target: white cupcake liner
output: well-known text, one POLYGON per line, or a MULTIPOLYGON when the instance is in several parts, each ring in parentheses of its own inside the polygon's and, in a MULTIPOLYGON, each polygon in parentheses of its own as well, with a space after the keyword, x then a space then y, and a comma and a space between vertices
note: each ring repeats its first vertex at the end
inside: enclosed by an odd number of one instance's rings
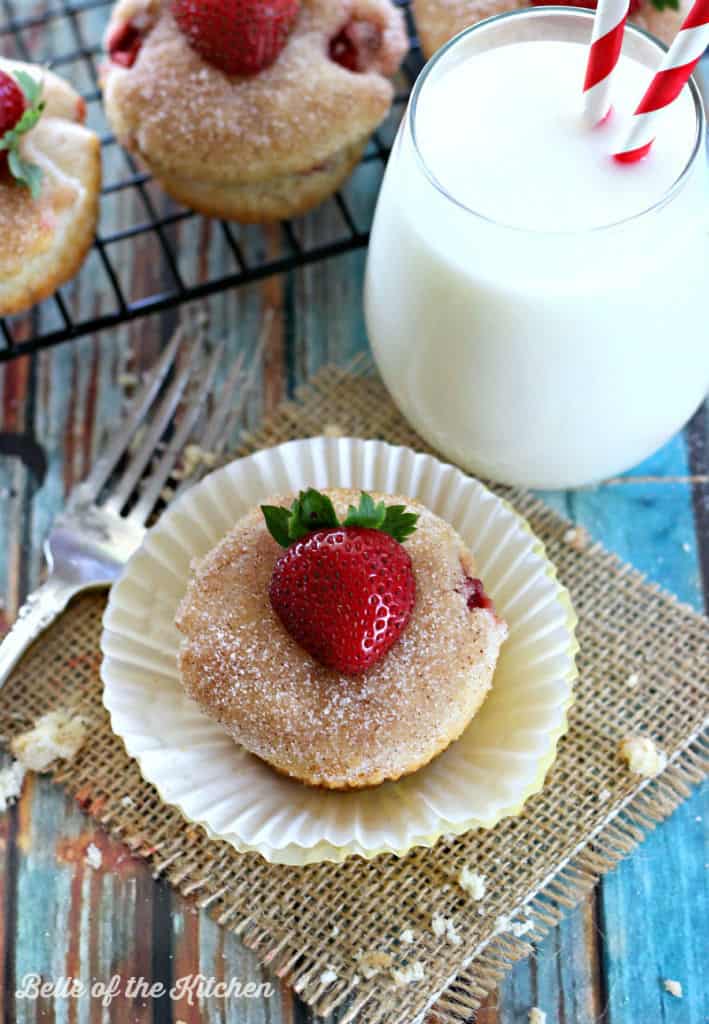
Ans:
POLYGON ((375 440, 319 438, 290 442, 234 462, 212 473, 169 508, 148 534, 111 591, 102 634, 104 700, 114 729, 164 801, 178 807, 186 818, 243 852, 257 851, 271 862, 302 865, 323 860, 339 861, 354 853, 368 858, 386 852, 402 855, 415 845, 432 846, 441 835, 494 825, 504 817, 518 813, 529 796, 540 790, 565 728, 575 674, 575 619, 566 590, 559 584, 542 546, 521 516, 477 481, 432 457, 375 440), (212 548, 242 514, 268 496, 309 486, 359 488, 402 494, 421 501, 456 528, 474 555, 478 572, 510 631, 501 653, 490 694, 464 734, 430 764, 402 780, 366 790, 341 793, 311 788, 282 776, 238 746, 183 693, 176 667, 181 636, 174 625, 175 612, 186 588, 191 560, 212 548))

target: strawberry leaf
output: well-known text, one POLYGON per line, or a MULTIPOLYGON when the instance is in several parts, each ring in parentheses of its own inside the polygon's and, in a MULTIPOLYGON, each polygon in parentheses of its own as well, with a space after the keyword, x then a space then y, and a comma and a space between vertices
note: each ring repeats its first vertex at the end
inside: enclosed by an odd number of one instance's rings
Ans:
POLYGON ((386 506, 384 502, 375 503, 369 494, 362 492, 358 508, 350 505, 345 520, 340 524, 330 498, 314 489, 302 490, 289 509, 267 505, 261 506, 267 528, 279 545, 287 547, 311 532, 340 526, 368 528, 383 531, 401 543, 415 531, 418 515, 407 511, 404 505, 386 506))
POLYGON ((291 514, 288 526, 289 530, 289 535, 292 541, 298 540, 309 532, 325 528, 337 527, 339 523, 330 498, 310 487, 306 492, 300 492, 299 498, 294 501, 291 510, 291 514))
POLYGON ((351 505, 349 506, 347 516, 344 521, 343 526, 355 526, 374 529, 380 529, 386 518, 386 508, 383 501, 375 504, 371 496, 363 492, 361 495, 358 509, 351 505))
POLYGON ((43 90, 43 83, 41 79, 36 79, 26 72, 22 70, 14 71, 14 76, 21 88, 30 107, 32 107, 38 104, 43 90))
POLYGON ((14 75, 27 101, 27 106, 17 123, 0 138, 0 151, 7 151, 8 155, 7 161, 9 170, 18 183, 28 188, 33 198, 37 199, 40 195, 43 176, 42 170, 22 157, 19 149, 22 136, 34 128, 42 115, 46 104, 41 99, 43 88, 43 82, 34 78, 24 71, 16 71, 14 75))
POLYGON ((288 509, 274 506, 262 505, 261 508, 267 527, 269 531, 278 544, 284 547, 288 547, 292 541, 289 536, 288 527, 291 512, 288 509))
POLYGON ((42 172, 39 167, 23 159, 17 149, 11 149, 8 155, 8 164, 10 171, 15 179, 29 189, 33 199, 37 199, 41 191, 42 177, 42 172))
POLYGON ((386 515, 383 523, 380 528, 384 532, 388 534, 401 543, 414 533, 419 516, 414 513, 407 512, 405 505, 394 505, 386 507, 386 515))

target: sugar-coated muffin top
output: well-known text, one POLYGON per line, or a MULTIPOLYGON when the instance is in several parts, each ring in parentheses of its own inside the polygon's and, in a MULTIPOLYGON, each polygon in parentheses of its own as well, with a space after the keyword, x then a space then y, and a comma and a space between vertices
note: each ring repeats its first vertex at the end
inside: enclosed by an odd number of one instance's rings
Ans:
MULTIPOLYGON (((176 619, 185 638, 180 655, 181 676, 187 692, 239 742, 284 772, 313 783, 337 788, 372 784, 407 773, 427 762, 461 733, 487 693, 506 626, 488 609, 467 607, 466 580, 475 575, 472 557, 455 530, 425 507, 406 498, 373 494, 374 501, 406 505, 420 516, 415 533, 404 543, 411 557, 416 580, 416 602, 409 622, 390 652, 360 676, 343 676, 320 665, 287 633, 269 603, 268 588, 274 564, 282 550, 268 532, 260 509, 253 510, 197 565, 176 619)), ((331 490, 327 492, 340 516, 359 499, 359 491, 331 490)), ((288 497, 271 499, 270 504, 289 504, 288 497)))

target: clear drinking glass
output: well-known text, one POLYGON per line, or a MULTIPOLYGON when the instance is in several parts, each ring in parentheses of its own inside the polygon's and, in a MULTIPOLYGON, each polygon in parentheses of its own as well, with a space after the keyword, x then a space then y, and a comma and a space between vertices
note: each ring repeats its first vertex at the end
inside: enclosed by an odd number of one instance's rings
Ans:
MULTIPOLYGON (((660 199, 642 213, 608 226, 580 231, 523 230, 488 219, 446 192, 428 168, 417 144, 417 104, 428 83, 459 61, 520 39, 556 39, 589 42, 593 15, 578 9, 552 7, 519 10, 482 22, 457 36, 432 59, 416 83, 390 158, 377 207, 369 251, 365 287, 366 323, 376 362, 394 399, 420 435, 449 457, 478 474, 509 483, 548 488, 580 486, 627 469, 662 445, 689 417, 705 395, 709 381, 709 234, 707 157, 703 106, 695 83, 690 83, 696 116, 696 139, 684 171, 660 199)), ((625 52, 655 70, 663 54, 661 43, 634 27, 626 28, 625 52)))

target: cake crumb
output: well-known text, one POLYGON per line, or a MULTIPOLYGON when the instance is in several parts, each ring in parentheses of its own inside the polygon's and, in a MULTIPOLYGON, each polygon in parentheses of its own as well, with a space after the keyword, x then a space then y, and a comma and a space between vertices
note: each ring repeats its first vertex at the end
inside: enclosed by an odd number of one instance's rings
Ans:
POLYGON ((591 538, 587 530, 582 526, 575 526, 566 530, 563 536, 563 542, 577 552, 583 552, 588 548, 591 538))
POLYGON ((102 854, 99 848, 93 843, 89 843, 85 852, 85 863, 90 867, 95 870, 99 869, 102 864, 102 854))
POLYGON ((619 743, 619 754, 622 760, 625 761, 630 772, 648 778, 653 778, 662 772, 667 764, 667 755, 655 745, 650 737, 632 736, 626 736, 619 743))
POLYGON ((131 808, 135 806, 134 802, 131 796, 125 795, 121 801, 122 806, 127 808, 131 808))
POLYGON ((603 803, 607 802, 610 798, 612 794, 610 789, 606 788, 602 788, 597 794, 597 798, 599 802, 603 803))
POLYGON ((330 438, 340 438, 345 436, 345 431, 340 425, 334 422, 327 422, 323 428, 323 436, 330 438))
POLYGON ((475 901, 479 901, 484 898, 486 890, 486 876, 479 873, 473 870, 466 865, 463 865, 458 876, 458 883, 461 889, 465 892, 475 901))
POLYGON ((363 953, 359 959, 358 966, 361 973, 365 980, 369 980, 392 966, 392 959, 390 955, 386 953, 378 951, 371 951, 363 953))
POLYGON ((339 926, 336 925, 332 927, 331 936, 332 938, 336 938, 340 935, 340 930, 339 926))
POLYGON ((455 927, 453 921, 447 918, 437 911, 432 915, 431 926, 433 933, 436 937, 441 937, 445 936, 446 940, 452 945, 457 946, 461 945, 462 939, 455 927))
POLYGON ((20 763, 26 768, 38 772, 43 772, 57 759, 72 760, 85 742, 87 730, 83 719, 64 710, 57 710, 41 716, 35 723, 34 727, 13 739, 10 746, 12 752, 20 763))
POLYGON ((339 976, 335 970, 329 967, 323 971, 320 976, 320 983, 324 986, 328 986, 337 981, 339 976))
POLYGON ((626 685, 630 688, 634 688, 638 686, 640 682, 640 677, 637 672, 633 672, 627 677, 626 681, 626 685))
POLYGON ((415 939, 413 929, 407 928, 402 931, 399 937, 400 941, 405 944, 413 944, 415 939))
POLYGON ((671 979, 667 979, 663 981, 663 986, 666 992, 678 999, 683 998, 683 990, 682 985, 679 981, 671 979))
POLYGON ((528 1024, 546 1024, 547 1014, 538 1007, 533 1007, 529 1009, 528 1018, 528 1024))
POLYGON ((412 963, 402 968, 392 968, 391 975, 396 987, 403 987, 423 980, 425 976, 423 964, 419 961, 413 961, 412 963))
POLYGON ((520 939, 534 928, 534 923, 531 919, 524 922, 515 921, 508 915, 501 915, 497 917, 495 924, 495 930, 499 933, 510 933, 520 939))
POLYGON ((21 792, 24 780, 26 769, 19 761, 14 761, 0 771, 0 812, 6 811, 10 806, 14 804, 21 792))

